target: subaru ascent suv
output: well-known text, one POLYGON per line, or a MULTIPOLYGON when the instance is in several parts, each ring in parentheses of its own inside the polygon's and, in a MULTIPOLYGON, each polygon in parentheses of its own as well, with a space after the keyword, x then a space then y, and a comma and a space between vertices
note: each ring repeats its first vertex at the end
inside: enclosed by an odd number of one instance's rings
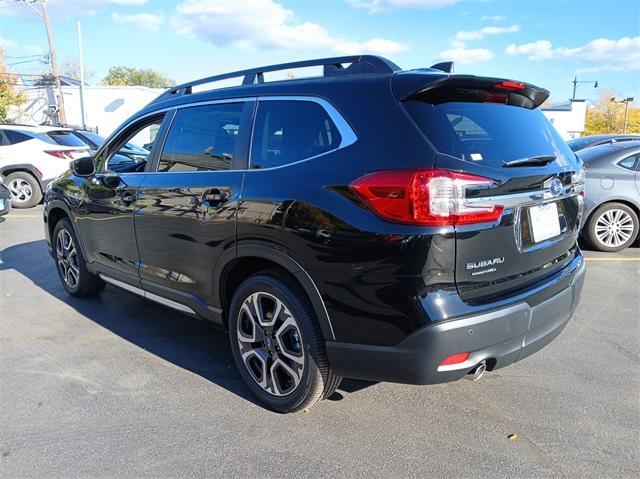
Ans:
POLYGON ((276 65, 211 77, 171 88, 118 128, 91 158, 75 159, 67 173, 53 182, 46 193, 44 216, 46 236, 63 287, 75 297, 98 294, 106 282, 227 330, 240 375, 255 395, 270 408, 284 413, 301 410, 332 394, 343 377, 417 384, 443 383, 501 368, 531 355, 553 340, 564 329, 578 302, 584 278, 584 261, 576 240, 581 217, 584 173, 580 162, 538 108, 548 96, 548 91, 520 81, 454 74, 444 65, 405 72, 388 60, 373 56, 354 56, 276 65), (265 81, 265 73, 319 66, 321 76, 265 81), (238 86, 216 88, 216 82, 239 77, 238 86))

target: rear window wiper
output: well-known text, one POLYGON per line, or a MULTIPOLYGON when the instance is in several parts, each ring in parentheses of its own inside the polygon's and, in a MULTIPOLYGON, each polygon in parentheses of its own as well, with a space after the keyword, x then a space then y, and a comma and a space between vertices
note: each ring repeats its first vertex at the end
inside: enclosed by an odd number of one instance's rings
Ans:
POLYGON ((503 167, 513 167, 536 166, 543 166, 556 160, 556 155, 539 155, 535 156, 517 159, 505 162, 503 162, 503 167))

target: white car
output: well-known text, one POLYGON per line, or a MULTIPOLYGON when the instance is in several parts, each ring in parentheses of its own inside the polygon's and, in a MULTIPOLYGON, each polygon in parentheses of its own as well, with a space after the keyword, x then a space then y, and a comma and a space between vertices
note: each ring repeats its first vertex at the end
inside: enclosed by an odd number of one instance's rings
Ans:
POLYGON ((16 208, 26 208, 34 206, 39 203, 48 183, 70 168, 68 163, 74 159, 89 155, 89 147, 74 135, 70 129, 46 126, 8 125, 0 125, 0 176, 11 192, 12 200, 12 206, 16 208))

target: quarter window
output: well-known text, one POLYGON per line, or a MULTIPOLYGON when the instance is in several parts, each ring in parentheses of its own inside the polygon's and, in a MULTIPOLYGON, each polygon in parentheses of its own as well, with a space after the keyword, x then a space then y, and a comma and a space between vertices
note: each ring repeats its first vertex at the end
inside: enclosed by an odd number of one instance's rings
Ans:
POLYGON ((0 130, 0 146, 9 146, 13 145, 27 141, 31 139, 31 137, 23 133, 11 130, 0 130))
POLYGON ((260 101, 255 124, 251 158, 251 168, 269 168, 288 164, 316 156, 329 151, 337 149, 341 141, 340 133, 324 108, 316 102, 307 101, 275 100, 273 101, 260 101))
POLYGON ((635 170, 637 166, 638 160, 640 158, 640 154, 636 154, 631 156, 630 156, 618 162, 618 165, 626 169, 633 171, 635 170))
POLYGON ((225 170, 231 168, 238 141, 240 124, 244 103, 226 103, 222 104, 207 105, 178 109, 169 132, 160 158, 158 171, 163 172, 225 170))

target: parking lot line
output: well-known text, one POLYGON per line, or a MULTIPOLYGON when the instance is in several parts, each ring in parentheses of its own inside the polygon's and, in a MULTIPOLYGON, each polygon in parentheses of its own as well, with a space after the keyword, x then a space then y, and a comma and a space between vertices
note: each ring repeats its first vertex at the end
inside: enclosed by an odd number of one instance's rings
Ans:
POLYGON ((640 261, 640 257, 634 258, 619 258, 593 257, 588 257, 584 259, 587 261, 640 261))

